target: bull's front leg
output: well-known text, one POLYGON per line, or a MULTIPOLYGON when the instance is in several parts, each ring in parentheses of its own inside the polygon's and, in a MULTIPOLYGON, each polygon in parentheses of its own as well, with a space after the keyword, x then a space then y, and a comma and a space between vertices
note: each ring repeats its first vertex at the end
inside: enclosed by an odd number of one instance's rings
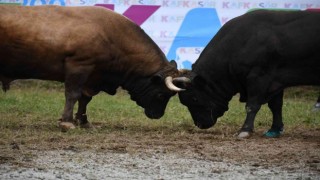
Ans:
POLYGON ((254 120, 258 111, 260 110, 261 106, 260 104, 254 103, 250 103, 250 102, 246 104, 246 113, 247 113, 245 121, 241 129, 240 128, 240 133, 238 134, 238 138, 246 138, 250 137, 253 132, 254 128, 254 120))
POLYGON ((264 135, 264 136, 273 138, 278 137, 283 133, 283 127, 284 125, 282 119, 282 115, 283 97, 283 89, 281 92, 276 95, 268 102, 268 106, 270 109, 273 115, 273 122, 271 127, 264 135))
POLYGON ((62 117, 61 121, 59 123, 59 127, 60 127, 62 131, 66 131, 70 129, 74 129, 77 124, 77 122, 73 120, 73 109, 75 104, 80 97, 81 96, 81 92, 77 92, 79 91, 71 88, 69 88, 66 84, 65 97, 66 101, 62 117))
POLYGON ((79 121, 80 127, 83 128, 92 128, 92 126, 88 120, 87 119, 86 111, 87 105, 92 99, 92 97, 91 96, 87 96, 83 94, 82 94, 81 98, 78 101, 78 110, 76 114, 76 121, 79 121))
POLYGON ((59 123, 59 127, 60 127, 62 131, 66 131, 70 129, 74 129, 77 124, 77 123, 73 118, 73 111, 75 103, 80 99, 81 95, 82 87, 86 79, 86 76, 79 74, 72 74, 66 76, 65 85, 65 98, 66 100, 64 109, 61 121, 59 123))
POLYGON ((263 95, 266 88, 267 80, 262 76, 261 75, 261 71, 262 71, 260 67, 253 67, 247 78, 247 93, 246 114, 246 118, 244 123, 241 129, 240 128, 240 133, 238 134, 238 138, 248 138, 253 133, 254 127, 254 121, 257 113, 260 109, 263 95))

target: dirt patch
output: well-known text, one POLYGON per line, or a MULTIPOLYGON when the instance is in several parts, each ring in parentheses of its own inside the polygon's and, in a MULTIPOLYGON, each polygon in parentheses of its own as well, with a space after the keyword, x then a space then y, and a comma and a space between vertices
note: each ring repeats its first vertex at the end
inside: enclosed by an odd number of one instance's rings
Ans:
POLYGON ((199 158, 195 155, 183 156, 176 154, 157 152, 131 154, 127 153, 114 153, 110 152, 106 153, 85 151, 86 152, 56 151, 49 151, 45 152, 39 152, 31 167, 14 168, 13 166, 6 166, 1 169, 2 179, 16 178, 27 179, 117 179, 186 179, 190 178, 195 179, 221 178, 230 179, 245 179, 252 178, 269 179, 269 177, 286 179, 291 178, 318 178, 318 176, 309 171, 299 169, 296 171, 292 171, 275 167, 270 167, 266 168, 255 165, 251 165, 224 161, 215 161, 199 158))
POLYGON ((103 137, 93 135, 92 138, 101 139, 90 144, 90 139, 74 139, 70 141, 64 141, 59 138, 53 138, 49 141, 42 142, 40 147, 35 143, 12 142, 8 144, 0 141, 0 179, 100 179, 186 179, 191 178, 206 179, 210 178, 235 179, 320 179, 320 129, 301 129, 276 139, 267 139, 261 136, 262 131, 258 131, 254 136, 246 140, 238 140, 232 136, 228 136, 210 131, 195 130, 174 132, 169 133, 160 131, 154 132, 135 132, 114 131, 103 135, 103 137))

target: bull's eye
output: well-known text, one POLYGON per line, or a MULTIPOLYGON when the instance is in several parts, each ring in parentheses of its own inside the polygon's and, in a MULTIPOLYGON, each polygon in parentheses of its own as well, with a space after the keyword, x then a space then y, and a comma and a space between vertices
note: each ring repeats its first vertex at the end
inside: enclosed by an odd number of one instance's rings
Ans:
POLYGON ((164 94, 160 93, 158 95, 157 93, 157 98, 160 99, 164 99, 164 94))
POLYGON ((194 102, 198 102, 198 99, 196 97, 192 97, 192 101, 194 102))

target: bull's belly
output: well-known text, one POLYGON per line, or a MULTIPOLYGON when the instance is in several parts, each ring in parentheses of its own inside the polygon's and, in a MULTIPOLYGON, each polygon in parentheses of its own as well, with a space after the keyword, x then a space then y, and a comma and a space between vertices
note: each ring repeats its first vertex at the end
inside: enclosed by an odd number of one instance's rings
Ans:
POLYGON ((320 69, 316 68, 313 69, 309 68, 304 68, 302 67, 296 70, 284 71, 278 74, 274 79, 279 82, 286 86, 293 86, 308 85, 312 85, 319 86, 320 84, 320 69))
MULTIPOLYGON (((3 48, 5 49, 0 49, 0 75, 7 78, 14 80, 19 79, 36 79, 47 80, 64 81, 64 61, 65 57, 62 52, 59 52, 48 49, 43 48, 42 51, 30 50, 29 48, 34 46, 32 44, 28 44, 20 47, 15 46, 9 47, 3 48)), ((1 42, 0 45, 1 48, 1 42)))
POLYGON ((11 81, 19 79, 31 79, 50 80, 63 82, 65 76, 63 72, 41 67, 38 67, 38 68, 31 65, 25 65, 24 67, 16 66, 10 67, 0 68, 0 76, 4 77, 2 78, 10 79, 11 81))

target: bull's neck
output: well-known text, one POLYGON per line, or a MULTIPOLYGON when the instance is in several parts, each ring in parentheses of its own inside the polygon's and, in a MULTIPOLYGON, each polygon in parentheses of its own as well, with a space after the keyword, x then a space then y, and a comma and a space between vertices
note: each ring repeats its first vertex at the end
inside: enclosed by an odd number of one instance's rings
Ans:
POLYGON ((168 66, 169 63, 166 58, 164 54, 161 50, 143 30, 138 26, 132 23, 126 23, 122 24, 116 23, 120 26, 119 30, 123 33, 115 33, 116 38, 111 41, 115 44, 111 46, 111 49, 113 60, 111 63, 112 66, 108 66, 110 70, 115 71, 123 77, 120 83, 120 86, 129 91, 134 91, 139 81, 144 80, 144 81, 160 71, 162 69, 168 66), (125 37, 124 34, 128 34, 125 37))
POLYGON ((220 69, 219 70, 215 69, 206 69, 208 66, 205 68, 204 67, 201 71, 195 72, 205 78, 207 82, 208 87, 208 93, 209 93, 212 100, 214 102, 220 107, 227 111, 229 102, 232 98, 237 92, 237 88, 233 82, 233 80, 229 73, 227 69, 224 70, 220 69))
POLYGON ((131 76, 143 76, 141 77, 153 75, 163 67, 165 63, 163 62, 164 60, 158 57, 154 57, 157 55, 145 54, 136 54, 134 55, 129 55, 122 57, 124 58, 119 59, 119 65, 118 67, 120 72, 121 70, 125 76, 125 78, 131 78, 131 76))
POLYGON ((114 50, 117 51, 117 58, 118 66, 119 70, 128 75, 127 76, 133 75, 148 76, 155 73, 163 66, 168 63, 166 58, 164 54, 161 50, 147 34, 137 25, 132 23, 129 23, 121 28, 122 33, 118 33, 117 39, 113 41, 116 45, 114 50), (124 36, 125 33, 129 36, 124 36))
POLYGON ((211 82, 213 83, 208 83, 209 89, 213 91, 210 92, 210 98, 211 96, 214 102, 218 102, 219 106, 223 106, 223 108, 227 110, 229 102, 236 93, 235 92, 234 88, 231 83, 227 82, 211 82))

